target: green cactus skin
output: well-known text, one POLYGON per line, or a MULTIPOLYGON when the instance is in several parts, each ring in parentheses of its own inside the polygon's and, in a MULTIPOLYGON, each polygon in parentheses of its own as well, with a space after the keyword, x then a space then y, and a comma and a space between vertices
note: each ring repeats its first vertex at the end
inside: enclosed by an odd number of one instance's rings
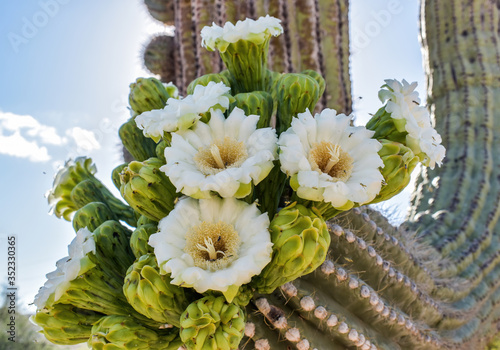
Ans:
POLYGON ((173 0, 145 0, 144 2, 151 16, 157 20, 167 25, 174 25, 174 11, 173 0))
POLYGON ((160 76, 161 81, 165 83, 172 82, 176 85, 179 85, 176 75, 176 69, 177 61, 174 54, 175 50, 175 41, 173 36, 165 35, 157 35, 151 39, 151 40, 144 48, 143 56, 145 68, 153 74, 156 74, 160 76))
POLYGON ((90 348, 97 350, 170 350, 177 350, 182 344, 179 337, 177 329, 167 330, 153 330, 142 324, 132 317, 112 315, 101 318, 92 328, 92 334, 87 343, 90 348))

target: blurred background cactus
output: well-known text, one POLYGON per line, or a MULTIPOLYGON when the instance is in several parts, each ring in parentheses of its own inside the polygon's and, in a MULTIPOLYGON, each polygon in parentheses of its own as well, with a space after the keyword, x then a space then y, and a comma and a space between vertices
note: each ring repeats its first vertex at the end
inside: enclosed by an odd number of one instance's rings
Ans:
MULTIPOLYGON (((313 273, 283 286, 271 295, 255 296, 247 308, 248 320, 241 348, 250 349, 418 349, 484 349, 499 330, 500 310, 500 256, 499 252, 500 234, 500 176, 499 131, 500 75, 499 6, 494 0, 421 0, 421 34, 428 84, 428 104, 447 151, 444 167, 433 170, 422 168, 412 200, 411 212, 406 222, 399 227, 392 226, 384 216, 367 208, 356 208, 329 222, 331 242, 327 260, 313 273)), ((172 81, 184 95, 190 81, 204 74, 221 72, 223 66, 218 54, 202 48, 199 33, 204 26, 269 15, 282 19, 284 34, 270 41, 269 67, 276 71, 291 73, 313 69, 325 78, 327 88, 315 108, 331 107, 348 115, 352 109, 349 63, 348 1, 297 0, 299 1, 158 0, 145 2, 152 16, 167 25, 175 25, 175 36, 156 36, 145 46, 144 65, 166 83, 172 81)))

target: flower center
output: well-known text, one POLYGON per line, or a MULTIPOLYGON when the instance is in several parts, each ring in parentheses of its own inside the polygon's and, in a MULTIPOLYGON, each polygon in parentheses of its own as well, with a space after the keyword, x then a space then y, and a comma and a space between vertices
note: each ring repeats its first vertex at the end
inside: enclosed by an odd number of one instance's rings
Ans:
POLYGON ((332 177, 332 181, 341 181, 345 182, 351 175, 353 167, 353 159, 349 154, 341 149, 340 145, 334 144, 330 142, 322 141, 322 142, 314 144, 309 153, 309 159, 312 169, 327 174, 332 177))
POLYGON ((184 249, 186 253, 190 254, 194 261, 195 266, 199 267, 206 270, 214 271, 222 269, 226 267, 231 263, 238 258, 238 251, 240 244, 239 235, 232 225, 220 221, 216 223, 208 222, 204 222, 192 228, 186 237, 186 245, 184 249))
POLYGON ((226 137, 222 140, 217 140, 211 145, 205 148, 201 148, 195 156, 194 160, 199 170, 206 175, 213 175, 227 168, 238 167, 247 159, 248 155, 244 143, 241 141, 239 142, 233 138, 226 137))

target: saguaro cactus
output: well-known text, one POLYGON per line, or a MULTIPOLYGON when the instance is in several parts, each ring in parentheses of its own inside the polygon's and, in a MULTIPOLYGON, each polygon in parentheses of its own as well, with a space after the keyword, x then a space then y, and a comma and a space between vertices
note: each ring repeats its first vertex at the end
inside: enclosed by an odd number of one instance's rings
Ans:
MULTIPOLYGON (((500 73, 499 8, 496 2, 489 0, 466 1, 421 0, 421 33, 428 80, 428 102, 438 130, 448 151, 444 166, 435 170, 424 169, 419 177, 408 222, 398 228, 392 227, 382 215, 367 208, 357 208, 328 223, 332 239, 328 260, 315 272, 285 285, 270 296, 255 296, 250 306, 259 312, 250 311, 242 347, 259 349, 327 349, 348 348, 369 349, 482 349, 498 331, 500 291, 499 286, 500 269, 498 249, 500 241, 500 164, 499 129, 500 73)), ((348 1, 303 0, 299 1, 230 1, 174 0, 175 26, 175 62, 178 74, 167 79, 175 80, 181 91, 195 76, 223 69, 218 56, 202 50, 194 31, 213 22, 219 24, 268 13, 283 20, 284 35, 271 41, 269 64, 274 70, 289 72, 313 69, 325 75, 326 92, 319 104, 349 113, 351 109, 350 83, 348 65, 348 1)))
POLYGON ((86 157, 68 163, 57 175, 48 199, 58 217, 72 221, 77 234, 34 300, 38 310, 34 320, 53 343, 70 344, 86 341, 94 349, 296 349, 484 349, 498 332, 500 289, 500 227, 499 120, 500 82, 499 6, 491 0, 422 0, 422 37, 426 55, 430 107, 449 154, 440 170, 445 149, 414 89, 416 85, 389 79, 378 94, 384 105, 363 128, 351 126, 352 118, 328 108, 314 115, 310 111, 320 104, 350 112, 346 24, 347 1, 245 1, 147 1, 156 18, 176 24, 172 49, 161 47, 171 59, 155 56, 163 80, 169 74, 166 65, 175 60, 172 75, 180 90, 153 78, 139 80, 131 86, 130 104, 135 113, 119 134, 135 160, 114 168, 113 181, 130 207, 116 199, 94 176, 96 169, 86 157), (432 170, 422 168, 408 221, 396 229, 382 214, 359 205, 384 201, 403 189, 418 162, 432 170), (284 19, 267 16, 203 29, 199 40, 196 33, 204 24, 260 15, 268 12, 284 19), (199 44, 209 51, 219 51, 227 71, 213 54, 203 54, 199 44), (266 56, 271 37, 283 32, 287 34, 271 43, 271 63, 266 56), (136 227, 133 233, 120 222, 136 227))

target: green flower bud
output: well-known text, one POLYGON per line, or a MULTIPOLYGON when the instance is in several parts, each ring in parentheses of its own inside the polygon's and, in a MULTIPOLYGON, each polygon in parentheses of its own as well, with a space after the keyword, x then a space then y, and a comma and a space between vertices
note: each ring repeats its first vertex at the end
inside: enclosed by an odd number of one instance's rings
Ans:
POLYGON ((73 203, 70 196, 73 189, 78 183, 86 179, 90 179, 93 181, 99 181, 94 176, 97 170, 91 158, 79 157, 74 160, 69 159, 65 164, 55 175, 52 188, 47 194, 48 202, 51 207, 51 211, 59 218, 63 217, 65 220, 70 221, 73 213, 80 208, 73 203))
POLYGON ((46 310, 39 310, 29 319, 42 328, 41 332, 47 339, 53 343, 61 345, 72 345, 82 343, 87 341, 91 334, 92 325, 105 315, 88 310, 80 309, 72 305, 64 304, 57 304, 50 311, 46 310))
POLYGON ((227 303, 224 297, 207 296, 190 304, 181 316, 181 323, 180 336, 186 347, 190 350, 214 349, 223 350, 238 349, 239 344, 244 335, 245 319, 244 311, 240 307, 233 303, 227 303))
POLYGON ((277 211, 284 188, 287 183, 287 175, 280 170, 280 165, 278 160, 273 162, 274 165, 268 176, 257 185, 254 187, 254 200, 258 200, 259 206, 262 212, 268 213, 269 218, 272 219, 277 211))
POLYGON ((124 163, 119 165, 112 170, 112 179, 113 183, 118 190, 120 190, 121 183, 120 180, 120 173, 122 173, 123 169, 128 166, 128 163, 124 163))
POLYGON ((394 119, 391 114, 386 111, 384 106, 379 109, 366 124, 366 128, 375 132, 374 136, 372 138, 379 140, 384 139, 401 143, 402 144, 406 144, 406 137, 408 133, 405 128, 406 123, 405 119, 394 119))
POLYGON ((326 87, 326 83, 324 78, 319 72, 312 70, 309 69, 302 72, 301 73, 309 76, 313 78, 318 83, 319 87, 319 99, 323 94, 324 92, 326 87))
POLYGON ((136 221, 136 216, 132 208, 131 208, 115 197, 102 185, 100 186, 90 179, 86 179, 76 185, 71 192, 70 197, 72 201, 76 206, 78 208, 82 208, 86 205, 93 202, 101 202, 107 205, 108 207, 118 219, 122 220, 135 227, 136 221))
POLYGON ((116 220, 116 218, 112 211, 109 209, 107 205, 101 202, 92 202, 87 204, 75 212, 72 222, 75 232, 82 228, 87 227, 92 233, 99 226, 106 221, 111 220, 116 220))
POLYGON ((119 130, 119 135, 122 142, 124 146, 129 152, 135 160, 142 161, 147 159, 156 155, 156 143, 151 138, 145 137, 142 131, 136 126, 135 118, 131 118, 121 126, 119 130))
POLYGON ((384 177, 384 183, 381 190, 375 199, 371 203, 377 203, 391 198, 401 192, 408 184, 411 178, 411 174, 415 167, 419 161, 419 157, 415 155, 409 147, 407 147, 400 143, 386 140, 379 140, 383 145, 382 149, 378 152, 384 163, 384 168, 380 171, 384 177))
POLYGON ((137 227, 144 225, 151 224, 157 225, 159 223, 156 221, 148 218, 148 217, 141 215, 138 220, 137 223, 137 227))
POLYGON ((92 328, 91 336, 87 343, 89 347, 95 350, 176 350, 183 344, 179 338, 178 329, 166 330, 154 330, 147 327, 132 317, 112 315, 101 318, 92 328))
POLYGON ((279 134, 289 128, 293 117, 299 113, 303 113, 308 109, 312 112, 320 96, 320 86, 316 80, 309 75, 293 73, 287 73, 282 75, 280 79, 277 83, 277 99, 278 103, 277 110, 277 130, 279 134))
POLYGON ((134 260, 134 256, 129 245, 131 234, 131 232, 117 221, 109 220, 100 225, 97 229, 93 231, 93 236, 96 243, 96 250, 94 263, 107 272, 113 272, 122 278, 125 276, 126 272, 134 260))
POLYGON ((238 305, 242 308, 246 307, 248 305, 255 293, 255 291, 249 284, 240 286, 236 295, 232 301, 233 303, 238 305))
POLYGON ((96 169, 91 158, 83 157, 79 157, 74 160, 68 160, 63 168, 58 171, 54 179, 53 188, 47 193, 48 202, 51 207, 51 213, 54 213, 58 218, 63 217, 65 220, 70 221, 73 213, 87 204, 93 202, 101 202, 105 203, 115 216, 133 226, 135 226, 136 222, 135 215, 132 209, 118 199, 94 176, 96 169), (81 182, 86 182, 76 190, 75 189, 81 182))
POLYGON ((315 208, 309 209, 296 203, 292 204, 280 210, 270 224, 271 240, 274 244, 272 260, 257 277, 253 279, 251 285, 256 288, 258 293, 267 294, 271 293, 278 287, 301 276, 305 275, 313 271, 324 262, 330 243, 330 236, 325 222, 315 208))
POLYGON ((169 93, 163 83, 157 79, 153 78, 137 78, 135 82, 130 84, 129 103, 133 111, 138 115, 146 111, 150 111, 154 109, 160 109, 164 108, 169 97, 175 97, 169 93))
POLYGON ((149 238, 152 234, 156 233, 158 229, 156 224, 146 224, 144 225, 140 225, 134 230, 130 239, 130 245, 132 250, 135 257, 138 258, 146 254, 154 252, 152 247, 148 245, 149 238))
POLYGON ((128 270, 123 287, 123 292, 131 306, 138 312, 159 323, 164 324, 172 325, 176 327, 180 327, 180 316, 185 309, 190 304, 185 294, 186 289, 172 284, 169 275, 160 275, 159 269, 154 254, 142 255, 128 270))
POLYGON ((264 91, 256 91, 248 93, 241 93, 234 96, 235 101, 231 103, 230 108, 231 110, 235 107, 241 108, 245 113, 245 115, 259 115, 260 118, 257 124, 257 128, 264 128, 270 126, 271 119, 273 112, 273 100, 270 94, 264 91))
POLYGON ((172 210, 179 195, 167 176, 159 169, 164 164, 157 158, 151 158, 142 162, 133 161, 126 167, 121 175, 121 186, 120 190, 123 197, 137 212, 155 221, 158 221, 167 215, 172 210))
POLYGON ((188 86, 187 90, 187 94, 193 94, 194 90, 194 88, 198 85, 207 86, 209 82, 213 82, 218 83, 223 82, 227 87, 231 87, 231 85, 230 81, 226 75, 218 74, 214 73, 210 73, 197 78, 191 82, 188 86))

